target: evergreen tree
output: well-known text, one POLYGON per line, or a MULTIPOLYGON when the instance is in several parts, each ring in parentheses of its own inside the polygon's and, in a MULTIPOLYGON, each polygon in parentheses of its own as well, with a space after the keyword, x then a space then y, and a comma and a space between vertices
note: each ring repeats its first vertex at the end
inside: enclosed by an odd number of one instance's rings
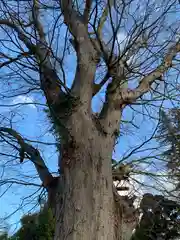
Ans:
POLYGON ((158 133, 158 140, 161 146, 165 147, 167 149, 163 152, 163 156, 167 163, 168 170, 172 173, 176 180, 180 181, 180 109, 178 108, 174 108, 167 112, 167 113, 162 110, 161 109, 160 116, 160 121, 158 133))

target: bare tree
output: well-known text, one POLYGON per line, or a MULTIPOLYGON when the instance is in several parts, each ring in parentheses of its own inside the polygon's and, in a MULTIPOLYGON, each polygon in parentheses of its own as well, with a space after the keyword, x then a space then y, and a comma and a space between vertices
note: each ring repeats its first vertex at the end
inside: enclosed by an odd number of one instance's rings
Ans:
POLYGON ((39 151, 16 131, 11 124, 6 127, 3 121, 0 130, 1 140, 11 145, 19 154, 20 162, 23 162, 25 158, 30 159, 37 171, 39 177, 48 193, 48 202, 54 213, 56 220, 55 240, 66 239, 70 240, 81 239, 130 239, 133 230, 137 222, 137 215, 135 209, 127 204, 125 200, 117 194, 117 189, 113 186, 112 161, 112 153, 119 135, 119 130, 122 119, 122 115, 127 108, 141 105, 144 109, 150 104, 160 108, 161 104, 155 104, 156 100, 161 103, 167 98, 171 100, 176 100, 173 90, 177 83, 180 46, 179 25, 179 3, 175 1, 149 1, 139 2, 135 0, 109 1, 96 0, 76 1, 69 0, 53 1, 34 0, 30 1, 1 1, 1 15, 0 19, 1 33, 1 60, 0 67, 2 71, 1 79, 4 84, 4 88, 1 95, 2 99, 35 92, 42 92, 45 98, 58 140, 58 148, 60 155, 58 163, 59 177, 54 177, 48 169, 39 151), (95 97, 99 95, 103 89, 105 89, 103 105, 99 113, 94 113, 92 106, 95 97), (71 82, 66 65, 68 54, 73 55, 74 74, 71 82))

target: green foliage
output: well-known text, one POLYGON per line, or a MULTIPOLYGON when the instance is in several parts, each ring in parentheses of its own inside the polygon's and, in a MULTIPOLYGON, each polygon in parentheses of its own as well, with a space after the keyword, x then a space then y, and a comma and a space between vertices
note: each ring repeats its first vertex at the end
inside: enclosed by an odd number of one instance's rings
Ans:
POLYGON ((52 240, 54 236, 55 222, 51 209, 45 209, 39 213, 24 216, 21 220, 22 227, 21 227, 15 235, 8 239, 11 240, 25 240, 23 239, 30 240, 52 240))
POLYGON ((16 238, 21 240, 22 239, 28 239, 26 240, 35 239, 33 240, 37 239, 36 236, 36 231, 38 223, 38 215, 36 214, 32 214, 34 215, 28 215, 24 216, 21 220, 22 227, 20 229, 17 233, 16 238))
POLYGON ((43 111, 46 113, 47 117, 49 120, 51 125, 50 130, 50 132, 54 135, 57 142, 57 146, 60 145, 60 133, 59 135, 60 131, 59 124, 56 123, 56 118, 53 118, 51 115, 49 108, 48 108, 43 111))
POLYGON ((36 233, 38 237, 37 239, 40 240, 52 240, 54 235, 55 223, 51 209, 47 209, 49 210, 44 211, 39 214, 39 223, 37 227, 36 233))
POLYGON ((61 93, 61 102, 60 102, 55 106, 53 106, 53 108, 49 106, 46 110, 45 108, 44 111, 46 114, 51 124, 50 132, 52 132, 55 137, 57 142, 57 147, 59 151, 60 142, 61 143, 66 143, 68 140, 69 133, 65 123, 67 122, 68 116, 70 116, 71 115, 73 110, 79 103, 79 98, 77 97, 72 96, 68 94, 68 95, 61 93), (58 112, 58 117, 56 113, 58 112))
POLYGON ((1 232, 0 235, 0 240, 8 240, 8 233, 6 232, 1 232))
POLYGON ((180 236, 180 205, 175 201, 170 200, 163 197, 164 196, 156 195, 154 196, 150 194, 146 194, 143 198, 141 202, 141 210, 143 213, 140 223, 137 227, 135 233, 131 239, 132 240, 151 240, 160 239, 169 240, 173 240, 180 236))

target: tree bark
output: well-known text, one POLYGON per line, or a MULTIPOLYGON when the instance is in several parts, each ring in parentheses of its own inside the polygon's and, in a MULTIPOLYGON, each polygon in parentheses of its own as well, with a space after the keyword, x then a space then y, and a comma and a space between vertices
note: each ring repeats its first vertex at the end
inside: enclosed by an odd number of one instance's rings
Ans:
MULTIPOLYGON (((125 240, 130 239, 122 237, 122 231, 118 232, 119 228, 115 227, 116 215, 119 214, 117 218, 121 218, 122 212, 114 213, 114 203, 111 161, 114 142, 114 136, 109 136, 97 129, 96 123, 90 115, 81 108, 80 108, 67 120, 66 127, 69 131, 69 135, 73 136, 72 140, 62 146, 60 167, 61 175, 57 189, 59 192, 56 204, 56 219, 55 240, 61 240, 65 239, 70 240, 82 240, 87 239, 91 240, 110 239, 125 240)), ((120 209, 122 208, 121 204, 117 203, 120 209)), ((129 228, 131 233, 133 231, 129 228)))
POLYGON ((72 240, 91 239, 113 239, 113 210, 112 206, 113 202, 111 166, 111 154, 113 146, 113 138, 108 143, 108 138, 97 130, 92 118, 85 112, 81 109, 70 117, 67 123, 67 127, 73 137, 72 141, 62 147, 61 166, 61 173, 63 177, 61 180, 62 195, 62 199, 57 201, 56 222, 55 240, 64 239, 72 240))

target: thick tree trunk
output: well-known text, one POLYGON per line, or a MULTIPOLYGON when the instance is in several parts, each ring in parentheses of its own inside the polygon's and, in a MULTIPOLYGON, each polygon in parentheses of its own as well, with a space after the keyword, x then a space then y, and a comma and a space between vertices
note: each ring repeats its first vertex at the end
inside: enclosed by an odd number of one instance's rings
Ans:
POLYGON ((69 119, 67 126, 73 137, 73 141, 67 146, 62 151, 61 167, 63 178, 62 188, 63 192, 62 201, 57 202, 56 222, 57 220, 56 229, 56 233, 55 240, 66 239, 70 240, 99 239, 113 239, 113 210, 112 206, 113 202, 112 187, 111 164, 111 155, 113 144, 111 140, 110 144, 107 140, 107 137, 100 133, 97 129, 91 118, 82 111, 75 114, 69 119))
POLYGON ((78 113, 73 114, 67 122, 67 127, 73 139, 67 146, 67 144, 63 147, 61 155, 61 178, 59 184, 60 193, 56 203, 56 219, 55 240, 101 240, 128 239, 121 237, 122 233, 118 234, 115 226, 114 203, 112 184, 112 177, 111 160, 114 141, 114 137, 105 135, 104 133, 98 130, 95 123, 92 118, 81 111, 78 110, 78 113))
POLYGON ((97 144, 97 148, 93 149, 87 146, 85 142, 71 155, 71 161, 69 169, 65 169, 63 189, 63 199, 57 203, 57 212, 56 217, 57 221, 56 232, 56 240, 65 239, 71 240, 96 239, 113 239, 113 230, 112 193, 111 174, 109 172, 108 166, 102 162, 107 160, 107 157, 103 158, 99 152, 99 144, 97 144))

